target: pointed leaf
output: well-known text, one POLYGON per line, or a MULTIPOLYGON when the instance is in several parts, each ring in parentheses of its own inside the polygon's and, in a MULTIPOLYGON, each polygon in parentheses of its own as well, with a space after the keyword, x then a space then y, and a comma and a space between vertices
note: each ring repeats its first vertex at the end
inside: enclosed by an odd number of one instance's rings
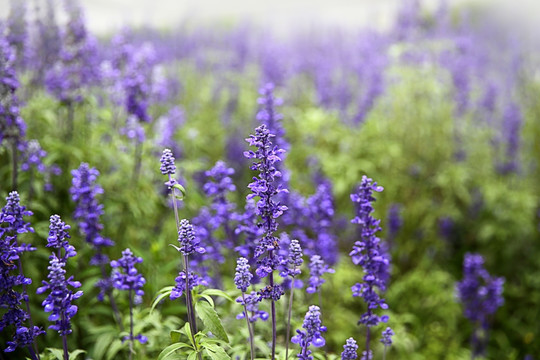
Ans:
POLYGON ((201 301, 195 304, 196 312, 199 317, 203 322, 206 328, 210 331, 218 338, 228 343, 229 341, 227 334, 225 330, 222 325, 218 315, 214 308, 206 301, 201 301))
POLYGON ((218 289, 207 289, 200 294, 203 295, 210 295, 222 297, 232 302, 234 302, 234 300, 230 295, 223 291, 218 289))
POLYGON ((183 348, 190 347, 190 345, 185 343, 179 342, 175 343, 168 346, 159 354, 158 359, 158 360, 162 360, 167 358, 174 354, 176 351, 183 348))

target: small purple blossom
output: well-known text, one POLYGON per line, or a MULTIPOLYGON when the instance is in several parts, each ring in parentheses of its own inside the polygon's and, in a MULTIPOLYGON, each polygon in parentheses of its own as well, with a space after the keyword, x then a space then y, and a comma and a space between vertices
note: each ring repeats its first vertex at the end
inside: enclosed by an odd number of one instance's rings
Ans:
POLYGON ((314 293, 318 291, 321 286, 326 281, 321 277, 326 273, 335 273, 334 269, 330 268, 319 255, 313 255, 310 260, 310 264, 309 266, 310 270, 310 274, 309 285, 306 290, 307 293, 314 293))
POLYGON ((137 296, 141 296, 145 294, 142 288, 146 282, 145 278, 139 273, 135 267, 136 264, 144 262, 141 257, 135 257, 130 249, 128 248, 122 251, 122 257, 118 260, 114 260, 110 262, 111 267, 114 268, 112 276, 113 286, 117 289, 127 291, 132 291, 137 296))
POLYGON ((70 236, 69 232, 70 226, 66 224, 61 219, 59 215, 51 215, 50 219, 49 234, 47 241, 47 247, 52 247, 58 251, 58 255, 60 258, 60 250, 62 247, 65 251, 64 260, 70 257, 73 257, 77 254, 74 247, 69 244, 68 240, 70 236))
MULTIPOLYGON (((265 322, 269 317, 269 315, 266 311, 259 310, 259 306, 260 302, 259 300, 259 296, 254 290, 249 294, 245 294, 245 302, 246 308, 249 314, 249 321, 253 323, 260 319, 265 322)), ((244 311, 236 316, 237 319, 244 319, 246 315, 244 311)), ((241 296, 235 301, 244 306, 244 301, 241 296)))
POLYGON ((186 256, 196 253, 205 253, 206 250, 200 245, 200 240, 195 234, 193 226, 187 219, 182 219, 180 222, 180 228, 178 232, 178 240, 180 244, 180 247, 174 247, 179 251, 186 256))
MULTIPOLYGON (((186 271, 181 271, 175 279, 176 284, 172 291, 170 295, 170 299, 173 300, 180 298, 184 294, 186 290, 186 271)), ((208 282, 191 271, 190 273, 188 282, 189 286, 189 292, 195 287, 200 285, 207 286, 208 282)))
POLYGON ((236 287, 242 291, 242 292, 246 292, 247 288, 251 285, 251 280, 253 276, 250 271, 250 267, 246 258, 240 257, 237 261, 236 271, 234 280, 236 287))
POLYGON ((161 163, 160 170, 163 175, 174 175, 176 170, 175 161, 175 159, 170 149, 164 149, 160 160, 161 163))
POLYGON ((387 327, 382 333, 382 337, 380 341, 380 342, 384 344, 385 347, 390 346, 392 343, 392 336, 395 335, 394 331, 389 327, 387 327))
POLYGON ((313 360, 313 356, 311 356, 312 351, 308 349, 311 344, 315 347, 321 347, 325 345, 325 340, 321 334, 326 331, 326 327, 322 325, 320 318, 321 314, 318 306, 311 305, 307 313, 306 313, 303 325, 304 330, 296 330, 297 334, 290 340, 294 343, 299 344, 301 348, 301 352, 297 355, 298 359, 305 360, 313 360))
POLYGON ((358 347, 358 346, 356 342, 353 338, 350 338, 346 340, 346 344, 343 346, 344 350, 341 354, 341 360, 356 360, 358 357, 357 353, 358 347))
POLYGON ((283 277, 291 277, 293 278, 301 274, 301 267, 303 263, 303 254, 302 249, 300 243, 296 238, 290 241, 289 247, 288 256, 284 263, 285 269, 279 274, 283 277))
POLYGON ((42 304, 46 313, 50 311, 49 320, 55 323, 48 328, 58 331, 59 334, 63 336, 71 333, 71 318, 76 314, 78 310, 77 306, 72 304, 73 300, 77 299, 83 295, 82 291, 74 292, 68 288, 79 288, 81 283, 73 280, 73 276, 66 279, 65 261, 60 260, 54 253, 50 258, 48 281, 43 281, 41 287, 36 290, 39 295, 49 290, 49 294, 42 304))

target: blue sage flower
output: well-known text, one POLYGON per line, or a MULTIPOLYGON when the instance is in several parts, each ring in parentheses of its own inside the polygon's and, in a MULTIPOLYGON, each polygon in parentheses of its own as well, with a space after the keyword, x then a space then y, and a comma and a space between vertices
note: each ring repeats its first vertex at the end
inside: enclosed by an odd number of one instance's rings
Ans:
POLYGON ((346 340, 346 344, 343 346, 344 350, 341 354, 341 359, 344 360, 356 360, 358 357, 357 353, 358 347, 358 346, 356 342, 353 338, 350 338, 346 340))
POLYGON ((297 354, 298 359, 305 360, 313 360, 313 356, 311 356, 312 351, 308 349, 311 344, 315 347, 321 347, 325 345, 325 340, 321 334, 326 331, 326 327, 322 325, 320 318, 321 314, 318 306, 311 305, 305 316, 303 324, 303 330, 296 330, 297 334, 291 340, 292 342, 300 345, 301 349, 300 353, 297 354))

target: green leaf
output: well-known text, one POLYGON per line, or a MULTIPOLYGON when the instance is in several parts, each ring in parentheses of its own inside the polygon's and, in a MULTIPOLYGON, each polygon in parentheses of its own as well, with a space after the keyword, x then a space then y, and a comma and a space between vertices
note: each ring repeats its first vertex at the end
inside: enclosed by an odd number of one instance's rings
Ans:
POLYGON ((178 183, 172 186, 173 189, 177 189, 181 192, 182 195, 177 195, 175 191, 173 190, 173 193, 176 198, 180 200, 184 200, 183 199, 186 195, 186 191, 184 187, 178 183))
POLYGON ((216 345, 207 345, 206 348, 207 352, 212 359, 213 360, 230 360, 231 358, 225 351, 224 349, 216 345))
POLYGON ((179 342, 180 336, 183 332, 179 330, 172 330, 170 333, 171 339, 173 343, 179 342))
POLYGON ((160 293, 153 302, 151 308, 150 313, 152 313, 157 305, 166 297, 170 296, 170 295, 172 292, 173 287, 171 286, 169 287, 167 287, 162 289, 157 293, 160 293))
POLYGON ((188 356, 187 360, 196 360, 197 358, 197 352, 193 351, 195 352, 193 352, 188 356))
POLYGON ((215 308, 215 304, 211 296, 205 294, 201 294, 196 297, 201 298, 203 298, 207 300, 213 308, 215 308))
POLYGON ((118 340, 113 341, 109 348, 108 349, 106 357, 109 360, 110 360, 114 359, 119 351, 126 346, 127 346, 127 343, 123 344, 121 341, 117 339, 118 340))
POLYGON ((55 348, 46 348, 46 350, 50 352, 55 358, 59 360, 63 360, 63 350, 55 348))
POLYGON ((159 354, 158 359, 159 360, 165 359, 169 357, 174 354, 177 350, 188 347, 190 347, 190 345, 185 343, 179 342, 175 343, 168 346, 159 354))
POLYGON ((218 315, 214 308, 206 301, 200 301, 195 304, 196 312, 198 316, 203 322, 207 329, 213 333, 216 337, 228 343, 229 341, 227 334, 225 330, 222 325, 218 315))
POLYGON ((202 295, 210 295, 222 297, 232 302, 234 302, 234 299, 229 295, 225 292, 221 290, 217 289, 207 289, 200 294, 202 295))
POLYGON ((78 349, 71 352, 69 354, 69 359, 71 360, 75 360, 79 355, 84 354, 87 352, 84 350, 78 349))

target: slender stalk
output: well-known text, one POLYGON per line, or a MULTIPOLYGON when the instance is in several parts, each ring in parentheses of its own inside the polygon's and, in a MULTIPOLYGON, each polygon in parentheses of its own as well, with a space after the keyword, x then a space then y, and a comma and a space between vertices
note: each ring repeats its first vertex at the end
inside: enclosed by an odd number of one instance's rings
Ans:
POLYGON ((29 184, 28 203, 29 208, 34 194, 34 170, 32 166, 29 170, 29 184))
POLYGON ((67 343, 67 335, 64 334, 62 337, 63 345, 63 352, 64 360, 69 360, 69 355, 67 343))
POLYGON ((36 351, 30 346, 28 346, 28 349, 33 360, 38 360, 39 358, 39 352, 38 355, 36 355, 36 351))
POLYGON ((245 298, 245 292, 242 292, 242 298, 244 306, 244 312, 246 320, 250 338, 251 360, 254 360, 255 355, 254 344, 254 335, 251 326, 250 318, 248 313, 245 298))
POLYGON ((385 344, 383 352, 383 360, 387 360, 386 359, 387 346, 385 344))
POLYGON ((130 317, 130 330, 129 341, 130 339, 129 348, 129 360, 132 360, 134 351, 133 336, 133 303, 132 294, 132 290, 130 287, 129 292, 129 297, 130 317))
MULTIPOLYGON (((272 355, 271 360, 275 360, 275 356, 276 340, 277 336, 276 329, 276 311, 275 302, 273 298, 272 297, 271 304, 272 328, 272 355)), ((274 285, 274 281, 273 272, 272 271, 269 275, 269 279, 270 285, 273 289, 274 285)))
MULTIPOLYGON (((197 330, 196 320, 193 307, 191 296, 191 291, 189 288, 189 268, 188 257, 184 255, 184 265, 186 276, 186 289, 185 293, 186 297, 186 306, 188 318, 188 322, 190 323, 191 331, 193 339, 195 340, 195 335, 198 331, 197 330)), ((178 233, 180 230, 180 221, 178 213, 178 208, 175 195, 176 189, 172 187, 171 195, 171 199, 173 203, 173 207, 174 211, 176 224, 178 233)), ((197 353, 199 360, 202 360, 202 356, 194 340, 195 349, 197 353)), ((170 182, 172 179, 170 173, 168 176, 170 182)))
POLYGON ((16 142, 14 139, 12 142, 12 190, 16 191, 18 186, 17 179, 18 181, 18 159, 17 155, 18 151, 16 142))
POLYGON ((370 341, 371 335, 370 328, 371 327, 367 326, 366 339, 366 351, 369 355, 370 347, 370 341))
POLYGON ((291 284, 291 291, 289 300, 288 313, 287 327, 286 334, 286 353, 285 360, 288 360, 289 343, 290 339, 290 325, 291 321, 292 309, 294 293, 294 279, 293 277, 291 284))

